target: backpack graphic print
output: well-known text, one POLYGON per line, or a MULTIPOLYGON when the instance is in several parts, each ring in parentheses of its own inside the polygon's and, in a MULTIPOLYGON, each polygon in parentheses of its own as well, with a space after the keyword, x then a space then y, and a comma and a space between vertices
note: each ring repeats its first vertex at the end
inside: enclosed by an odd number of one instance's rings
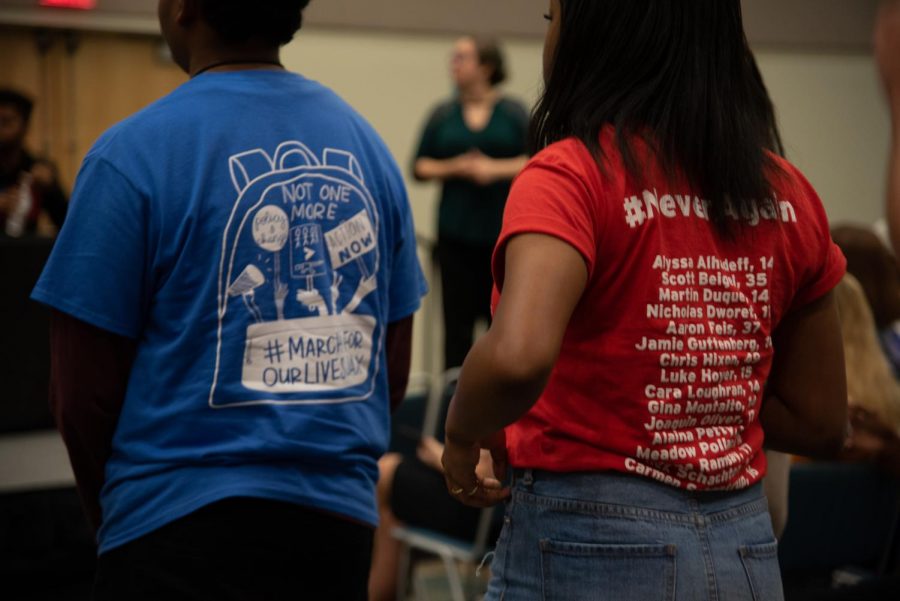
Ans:
POLYGON ((223 235, 218 280, 218 331, 215 373, 208 403, 215 408, 263 404, 336 403, 366 400, 373 391, 383 330, 376 319, 379 260, 379 214, 356 157, 347 151, 326 148, 321 159, 300 141, 280 143, 273 157, 260 148, 235 155, 229 159, 232 183, 238 195, 223 235), (240 395, 232 393, 235 380, 242 386, 240 395))

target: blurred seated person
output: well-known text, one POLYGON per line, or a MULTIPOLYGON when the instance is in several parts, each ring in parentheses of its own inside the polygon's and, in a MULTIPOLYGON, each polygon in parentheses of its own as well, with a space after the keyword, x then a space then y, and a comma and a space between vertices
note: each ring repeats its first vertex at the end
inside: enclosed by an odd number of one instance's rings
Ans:
POLYGON ((45 160, 37 159, 26 150, 25 145, 33 104, 29 98, 11 89, 0 89, 0 237, 18 238, 29 235, 53 236, 62 225, 67 209, 67 197, 59 184, 55 166, 45 160))
MULTIPOLYGON (((435 531, 457 539, 474 540, 482 510, 463 505, 447 493, 441 462, 444 445, 433 437, 424 437, 419 444, 416 457, 406 457, 398 453, 387 453, 379 462, 379 480, 377 486, 377 497, 379 512, 379 525, 376 531, 369 585, 369 601, 393 601, 396 597, 400 544, 392 535, 393 529, 403 524, 435 531)), ((481 478, 493 477, 492 464, 489 452, 483 450, 478 472, 481 478)))
POLYGON ((900 267, 894 255, 871 228, 848 225, 833 228, 832 235, 835 243, 840 247, 848 262, 848 273, 852 274, 861 286, 868 304, 869 311, 874 320, 873 327, 877 332, 882 346, 888 358, 895 376, 900 374, 900 267))
POLYGON ((850 409, 849 414, 851 430, 843 455, 846 460, 874 462, 896 477, 900 477, 900 390, 876 338, 874 318, 861 284, 848 273, 836 289, 836 297, 843 337, 850 409))
POLYGON ((884 471, 895 478, 900 479, 900 436, 895 428, 890 427, 870 411, 858 406, 850 406, 849 411, 849 417, 852 428, 843 456, 847 461, 866 462, 875 463, 884 471))
POLYGON ((895 432, 900 428, 900 387, 894 377, 887 359, 878 341, 875 319, 862 286, 856 278, 848 273, 837 287, 835 293, 841 324, 847 379, 849 404, 870 414, 895 432))
POLYGON ((791 456, 788 454, 770 450, 766 450, 767 469, 763 482, 763 488, 768 501, 770 515, 773 529, 776 539, 780 540, 788 522, 788 503, 791 456))

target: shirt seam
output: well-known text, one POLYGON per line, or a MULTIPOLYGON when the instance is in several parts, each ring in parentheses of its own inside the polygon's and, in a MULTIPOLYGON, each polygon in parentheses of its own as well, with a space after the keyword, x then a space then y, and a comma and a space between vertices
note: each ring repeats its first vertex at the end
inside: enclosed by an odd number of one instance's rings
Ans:
POLYGON ((349 519, 360 520, 372 526, 378 526, 368 516, 350 515, 350 505, 335 498, 326 503, 322 500, 305 495, 292 495, 270 487, 260 487, 234 486, 217 490, 213 492, 195 497, 188 501, 180 503, 155 519, 143 522, 137 526, 101 542, 98 549, 98 556, 139 538, 168 524, 184 517, 203 507, 222 500, 239 496, 282 501, 300 506, 329 511, 349 519))
POLYGON ((67 300, 41 287, 37 287, 32 291, 31 299, 67 314, 75 318, 97 327, 128 338, 137 339, 138 333, 119 322, 110 319, 97 312, 67 300))
POLYGON ((595 254, 596 249, 587 247, 584 240, 575 240, 572 235, 576 230, 561 220, 537 214, 519 215, 507 222, 497 242, 497 248, 507 243, 513 236, 525 233, 539 233, 551 235, 572 246, 581 254, 587 265, 589 273, 589 278, 593 276, 596 261, 595 254), (556 225, 562 230, 552 229, 550 225, 556 225), (535 220, 540 220, 536 224, 535 220))

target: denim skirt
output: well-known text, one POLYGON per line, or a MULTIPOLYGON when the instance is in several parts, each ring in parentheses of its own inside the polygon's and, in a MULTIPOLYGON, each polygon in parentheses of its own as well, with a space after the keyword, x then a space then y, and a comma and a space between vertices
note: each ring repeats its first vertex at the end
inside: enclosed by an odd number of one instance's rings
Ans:
POLYGON ((560 474, 534 470, 516 470, 492 567, 492 576, 486 600, 495 601, 783 601, 776 542, 761 484, 736 492, 687 492, 640 477, 606 472, 560 474))

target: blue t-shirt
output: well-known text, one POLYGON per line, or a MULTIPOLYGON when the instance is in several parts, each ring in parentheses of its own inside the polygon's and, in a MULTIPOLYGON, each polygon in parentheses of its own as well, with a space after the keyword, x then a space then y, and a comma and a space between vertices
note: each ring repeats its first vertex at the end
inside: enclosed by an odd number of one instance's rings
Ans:
POLYGON ((373 525, 377 522, 374 494, 378 460, 389 439, 389 393, 384 343, 387 324, 415 313, 425 292, 407 196, 399 170, 382 141, 362 117, 326 87, 294 74, 275 71, 204 73, 105 133, 86 157, 78 177, 67 221, 32 298, 91 324, 139 341, 101 497, 103 521, 99 536, 101 554, 214 501, 233 496, 263 497, 318 508, 373 525))

